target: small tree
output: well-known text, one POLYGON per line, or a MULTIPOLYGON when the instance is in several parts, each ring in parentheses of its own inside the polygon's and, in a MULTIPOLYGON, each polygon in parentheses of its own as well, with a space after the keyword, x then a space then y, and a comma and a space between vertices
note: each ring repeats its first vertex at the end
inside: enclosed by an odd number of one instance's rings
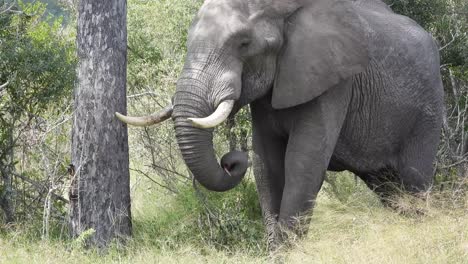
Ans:
POLYGON ((77 44, 79 61, 78 74, 78 83, 75 93, 75 113, 72 140, 72 184, 70 192, 70 223, 73 236, 77 236, 92 228, 95 232, 88 242, 99 247, 105 246, 114 238, 123 238, 131 235, 128 140, 126 126, 114 117, 115 112, 126 113, 126 69, 127 55, 126 0, 103 1, 81 0, 78 9, 78 23, 77 44))
POLYGON ((75 79, 74 76, 75 60, 73 43, 68 40, 62 30, 62 20, 45 16, 45 5, 39 2, 23 4, 22 2, 0 0, 0 207, 3 211, 6 222, 10 223, 31 212, 31 201, 39 199, 40 195, 30 199, 26 195, 34 196, 25 191, 24 182, 31 184, 31 180, 17 174, 18 153, 22 149, 30 146, 25 140, 25 134, 40 126, 43 121, 43 115, 61 103, 66 96, 70 94, 75 79))

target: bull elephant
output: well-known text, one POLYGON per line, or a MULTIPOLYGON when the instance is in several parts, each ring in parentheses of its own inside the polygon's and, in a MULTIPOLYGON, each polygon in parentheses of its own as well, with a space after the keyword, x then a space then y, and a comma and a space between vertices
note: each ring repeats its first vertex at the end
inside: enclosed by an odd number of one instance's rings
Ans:
POLYGON ((424 192, 430 188, 433 177, 433 164, 438 144, 443 112, 443 89, 440 74, 438 48, 430 35, 411 19, 394 13, 385 3, 376 0, 205 0, 189 30, 186 61, 178 82, 172 106, 155 116, 135 117, 117 116, 124 122, 135 125, 150 125, 172 117, 180 150, 187 165, 198 182, 211 191, 225 191, 235 187, 242 179, 248 166, 246 153, 236 151, 225 154, 218 164, 213 149, 213 128, 238 111, 242 106, 250 104, 252 118, 254 154, 260 159, 255 164, 255 175, 258 193, 270 241, 277 241, 279 226, 303 235, 308 225, 302 225, 296 220, 308 214, 323 183, 326 171, 351 171, 383 198, 393 191, 386 183, 393 183, 412 193, 424 192))

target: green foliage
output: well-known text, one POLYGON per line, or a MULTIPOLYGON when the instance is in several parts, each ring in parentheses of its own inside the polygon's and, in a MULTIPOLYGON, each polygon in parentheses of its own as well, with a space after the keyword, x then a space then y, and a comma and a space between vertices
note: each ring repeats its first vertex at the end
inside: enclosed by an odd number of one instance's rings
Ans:
MULTIPOLYGON (((202 1, 172 0, 153 0, 147 1, 129 0, 128 5, 128 59, 127 84, 129 97, 128 102, 128 112, 134 115, 146 115, 159 110, 169 103, 174 93, 178 76, 183 67, 186 49, 185 44, 189 25, 195 13, 202 1)), ((143 130, 139 129, 130 129, 130 144, 131 168, 136 169, 148 175, 174 189, 179 180, 189 184, 187 171, 178 151, 172 124, 169 120, 165 124, 143 130)))
POLYGON ((72 243, 71 243, 73 248, 79 249, 83 249, 86 245, 87 241, 92 238, 96 231, 95 230, 91 228, 82 232, 78 237, 74 239, 72 243))
POLYGON ((429 28, 433 22, 439 19, 447 13, 448 9, 447 0, 389 0, 385 2, 387 2, 396 13, 402 14, 411 18, 418 22, 421 26, 425 28, 429 28))
POLYGON ((49 14, 54 17, 62 17, 66 20, 68 20, 69 16, 68 12, 65 11, 63 6, 60 0, 23 0, 23 2, 28 3, 42 2, 42 3, 46 4, 46 10, 45 15, 49 15, 49 14))
POLYGON ((333 172, 328 172, 325 182, 322 188, 322 191, 332 198, 337 200, 343 204, 347 204, 351 203, 356 199, 361 199, 366 196, 366 202, 373 203, 381 203, 376 197, 369 189, 362 180, 353 174, 349 172, 343 172, 339 173, 333 172))
POLYGON ((203 238, 206 242, 215 246, 227 249, 233 248, 237 249, 243 247, 250 250, 265 250, 265 244, 263 243, 264 231, 261 215, 261 211, 254 182, 248 180, 234 190, 226 194, 210 192, 205 192, 207 199, 203 202, 204 210, 200 210, 199 219, 199 227, 205 237, 203 238))
POLYGON ((181 188, 179 194, 165 198, 156 193, 155 201, 162 205, 145 207, 140 211, 137 207, 134 222, 136 243, 149 243, 154 247, 161 249, 168 249, 172 250, 189 245, 203 245, 232 252, 239 251, 256 251, 265 252, 265 245, 263 239, 264 231, 255 186, 252 181, 247 181, 237 188, 226 193, 217 193, 196 189, 191 186, 185 186, 181 188), (163 211, 160 207, 165 204, 163 211))
MULTIPOLYGON (((62 19, 44 15, 46 9, 45 4, 38 2, 31 4, 20 1, 9 10, 0 12, 0 85, 6 84, 0 92, 0 169, 8 170, 3 177, 10 177, 18 164, 19 159, 14 150, 21 146, 24 154, 31 148, 34 142, 38 141, 38 133, 46 128, 44 116, 53 117, 64 113, 62 106, 70 102, 73 87, 75 80, 75 68, 76 62, 73 35, 62 29, 62 19)), ((27 164, 23 162, 22 172, 27 172, 28 168, 27 164)), ((33 211, 28 208, 21 208, 26 215, 33 211)), ((4 178, 3 184, 11 184, 11 180, 4 178)), ((33 178, 40 179, 44 177, 41 173, 36 177, 32 174, 33 178)), ((26 200, 24 196, 22 206, 26 206, 26 200)), ((44 136, 44 143, 51 139, 44 136)), ((35 155, 30 155, 32 161, 35 155)), ((36 153, 40 155, 45 155, 45 153, 36 153)), ((43 152, 48 152, 46 147, 43 152)))
POLYGON ((0 35, 2 39, 0 50, 0 84, 8 82, 0 100, 0 129, 26 116, 32 117, 42 113, 48 109, 50 103, 60 101, 63 96, 70 94, 75 80, 74 74, 75 60, 73 42, 61 35, 61 19, 54 20, 50 17, 45 20, 41 19, 45 9, 44 5, 39 3, 31 4, 24 4, 19 1, 19 9, 22 13, 5 13, 1 15, 0 35))
POLYGON ((424 28, 433 34, 434 38, 438 41, 441 48, 441 64, 445 64, 451 67, 464 67, 464 72, 468 66, 468 3, 463 0, 394 0, 386 2, 391 2, 391 8, 396 12, 400 14, 405 15, 413 19, 417 22, 424 28))
POLYGON ((3 83, 9 81, 10 85, 7 86, 7 94, 1 98, 5 101, 9 99, 14 105, 9 108, 16 111, 27 111, 31 113, 37 113, 47 108, 47 104, 70 92, 74 81, 74 47, 59 34, 61 25, 61 19, 52 21, 50 17, 45 20, 40 20, 45 8, 40 2, 33 5, 27 5, 20 3, 21 14, 3 15, 2 24, 0 34, 3 38, 0 56, 0 79, 3 83))
POLYGON ((144 1, 130 0, 128 4, 128 44, 129 48, 128 63, 128 86, 130 92, 149 91, 153 92, 157 91, 157 97, 167 98, 171 96, 175 88, 175 83, 173 79, 169 85, 164 82, 165 78, 176 78, 182 67, 186 49, 187 32, 193 15, 202 2, 200 1, 171 0, 151 1, 144 1))

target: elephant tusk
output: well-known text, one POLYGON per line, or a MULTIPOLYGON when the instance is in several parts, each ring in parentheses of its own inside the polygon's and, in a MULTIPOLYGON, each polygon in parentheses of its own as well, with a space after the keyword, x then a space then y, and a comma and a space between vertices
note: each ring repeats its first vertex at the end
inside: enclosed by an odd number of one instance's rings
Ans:
POLYGON ((234 104, 234 100, 228 100, 220 103, 214 113, 213 112, 210 116, 203 118, 187 118, 193 123, 191 124, 195 127, 202 128, 211 128, 215 127, 227 119, 231 112, 233 108, 234 104))
POLYGON ((123 115, 117 112, 115 114, 118 119, 127 124, 135 126, 141 126, 143 127, 152 125, 160 123, 168 119, 172 116, 173 110, 173 109, 172 105, 166 107, 159 112, 152 115, 140 117, 131 117, 123 115))

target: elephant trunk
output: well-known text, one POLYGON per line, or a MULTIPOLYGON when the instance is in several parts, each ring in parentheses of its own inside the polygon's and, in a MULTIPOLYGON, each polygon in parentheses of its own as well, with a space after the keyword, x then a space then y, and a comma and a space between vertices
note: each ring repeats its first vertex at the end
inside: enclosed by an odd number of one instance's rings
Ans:
POLYGON ((207 189, 220 192, 230 190, 240 183, 247 169, 248 165, 247 154, 237 151, 232 151, 224 155, 219 164, 216 159, 213 144, 213 129, 209 128, 201 128, 195 127, 190 119, 210 116, 215 110, 210 102, 207 102, 206 89, 203 85, 195 85, 196 81, 181 78, 178 83, 177 90, 174 102, 174 109, 172 117, 174 121, 176 136, 182 155, 186 164, 197 181, 207 189))

